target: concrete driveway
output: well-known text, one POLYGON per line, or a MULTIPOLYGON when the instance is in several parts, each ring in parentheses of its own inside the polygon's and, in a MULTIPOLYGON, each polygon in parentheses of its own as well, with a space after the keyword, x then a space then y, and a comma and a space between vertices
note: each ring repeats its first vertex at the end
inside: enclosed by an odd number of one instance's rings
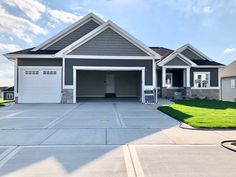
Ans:
POLYGON ((236 173, 236 169, 234 163, 236 159, 236 153, 231 152, 224 149, 219 146, 220 142, 225 139, 231 139, 236 136, 236 131, 194 131, 179 129, 177 121, 156 110, 156 106, 146 105, 134 102, 86 102, 78 104, 21 104, 0 108, 0 176, 18 177, 43 177, 47 176, 60 177, 74 176, 89 177, 96 176, 100 177, 149 176, 208 176, 216 176, 233 177, 236 173))

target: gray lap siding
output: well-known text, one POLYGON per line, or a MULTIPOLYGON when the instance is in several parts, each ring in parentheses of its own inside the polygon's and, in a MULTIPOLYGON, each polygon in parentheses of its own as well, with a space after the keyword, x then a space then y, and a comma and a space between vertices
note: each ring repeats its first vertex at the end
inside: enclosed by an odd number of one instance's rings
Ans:
POLYGON ((145 85, 152 85, 153 77, 153 68, 152 70, 153 65, 153 61, 151 60, 130 60, 106 59, 65 59, 65 85, 73 85, 73 66, 98 66, 105 67, 103 66, 124 67, 145 67, 145 85))
POLYGON ((18 59, 18 66, 62 66, 62 59, 40 59, 34 58, 36 59, 18 59))

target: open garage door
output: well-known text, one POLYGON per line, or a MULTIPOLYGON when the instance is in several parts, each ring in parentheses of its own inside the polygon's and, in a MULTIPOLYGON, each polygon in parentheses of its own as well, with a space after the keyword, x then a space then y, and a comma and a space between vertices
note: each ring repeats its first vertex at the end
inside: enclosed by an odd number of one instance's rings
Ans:
POLYGON ((61 99, 61 67, 21 67, 19 71, 19 77, 20 81, 19 88, 19 103, 60 103, 61 99))
POLYGON ((78 99, 81 98, 91 97, 94 98, 107 98, 105 97, 112 98, 139 98, 137 99, 138 101, 140 97, 141 99, 142 82, 141 75, 141 71, 97 71, 77 70, 76 81, 77 82, 76 87, 76 95, 78 99))

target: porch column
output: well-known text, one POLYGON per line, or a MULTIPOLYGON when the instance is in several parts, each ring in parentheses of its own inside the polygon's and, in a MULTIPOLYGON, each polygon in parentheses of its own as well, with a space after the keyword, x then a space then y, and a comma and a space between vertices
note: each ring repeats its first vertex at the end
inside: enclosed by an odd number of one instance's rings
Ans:
POLYGON ((189 67, 187 68, 186 69, 186 87, 190 87, 190 67, 189 67))
POLYGON ((186 87, 185 85, 186 89, 186 97, 191 98, 191 94, 190 79, 190 67, 189 67, 187 68, 186 69, 186 73, 185 71, 186 75, 186 87))
POLYGON ((162 70, 162 87, 166 87, 166 69, 163 65, 162 70))

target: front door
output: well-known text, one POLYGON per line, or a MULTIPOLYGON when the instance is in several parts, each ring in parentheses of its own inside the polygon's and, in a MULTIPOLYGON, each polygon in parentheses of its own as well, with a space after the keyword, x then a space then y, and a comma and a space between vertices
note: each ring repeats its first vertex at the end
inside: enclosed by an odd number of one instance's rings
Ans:
POLYGON ((106 93, 115 93, 115 85, 114 74, 111 73, 107 73, 106 76, 106 93))

